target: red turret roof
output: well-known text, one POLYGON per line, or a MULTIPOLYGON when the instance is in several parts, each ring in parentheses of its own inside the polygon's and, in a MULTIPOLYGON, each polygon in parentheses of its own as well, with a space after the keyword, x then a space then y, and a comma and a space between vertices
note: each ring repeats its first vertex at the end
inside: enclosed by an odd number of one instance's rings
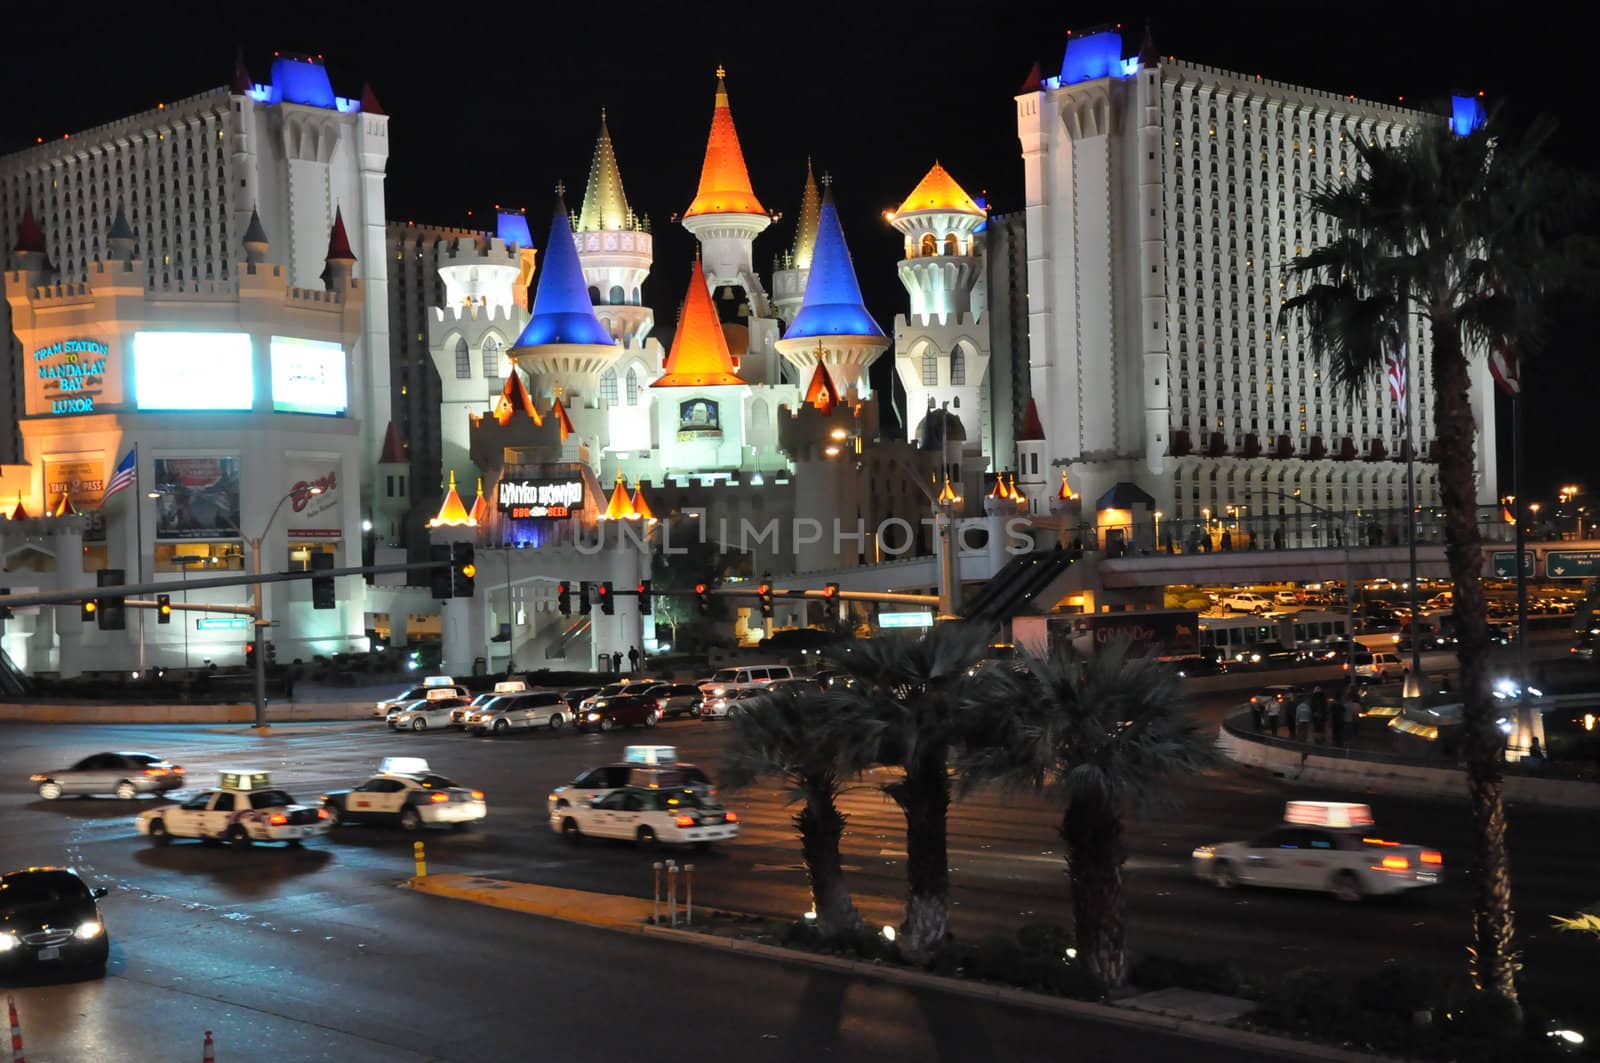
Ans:
POLYGON ((840 402, 839 395, 824 364, 819 361, 816 367, 805 397, 805 402, 825 414, 830 413, 840 402))
POLYGON ((31 205, 26 205, 20 225, 17 244, 14 250, 18 253, 46 253, 47 249, 44 235, 31 209, 31 205))
POLYGON ((556 421, 559 427, 561 441, 565 442, 568 437, 576 431, 560 399, 556 397, 553 401, 550 413, 552 418, 556 421))
POLYGON ((362 88, 360 99, 360 108, 362 113, 382 116, 386 114, 369 83, 364 82, 362 88))
POLYGON ((1043 89, 1043 76, 1039 62, 1035 61, 1019 90, 1019 94, 1037 92, 1043 89))
POLYGON ((408 460, 398 429, 394 422, 390 421, 387 427, 379 460, 381 464, 406 464, 408 460))
POLYGON ((519 412, 526 414, 537 425, 544 423, 522 381, 520 373, 514 368, 508 375, 501 394, 495 405, 493 414, 497 422, 503 426, 508 423, 519 412))
POLYGON ((351 248, 342 218, 342 209, 336 208, 336 215, 331 234, 326 259, 332 261, 348 261, 353 262, 357 260, 351 248))
POLYGON ((1035 400, 1030 398, 1026 411, 1023 424, 1016 436, 1016 442, 1031 441, 1042 441, 1046 438, 1038 412, 1035 400))
POLYGON ((247 95, 253 90, 253 80, 245 63, 242 49, 237 51, 235 65, 230 88, 233 93, 239 95, 247 95))

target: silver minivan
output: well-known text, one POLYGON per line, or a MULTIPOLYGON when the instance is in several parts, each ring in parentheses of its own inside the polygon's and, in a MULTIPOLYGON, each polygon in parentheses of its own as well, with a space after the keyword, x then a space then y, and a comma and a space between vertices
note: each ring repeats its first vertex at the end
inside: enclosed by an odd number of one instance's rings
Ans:
POLYGON ((489 733, 498 736, 511 730, 543 727, 556 732, 568 721, 569 707, 557 692, 534 692, 503 695, 472 711, 466 718, 465 725, 468 731, 475 734, 489 733))

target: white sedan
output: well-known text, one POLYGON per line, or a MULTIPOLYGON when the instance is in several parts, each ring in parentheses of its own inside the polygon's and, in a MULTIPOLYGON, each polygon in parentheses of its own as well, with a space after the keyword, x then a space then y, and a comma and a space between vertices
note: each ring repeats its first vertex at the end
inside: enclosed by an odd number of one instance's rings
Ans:
POLYGON ((335 825, 366 824, 395 824, 410 832, 429 825, 448 825, 458 830, 487 816, 485 793, 456 785, 453 781, 429 770, 426 762, 412 758, 389 758, 378 775, 349 790, 338 790, 322 795, 323 813, 335 825))
POLYGON ((1343 816, 1343 808, 1365 810, 1366 806, 1324 802, 1290 802, 1286 822, 1252 841, 1200 846, 1192 852, 1194 874, 1226 889, 1245 885, 1327 892, 1344 901, 1358 901, 1366 896, 1385 895, 1438 884, 1442 876, 1442 856, 1437 850, 1383 839, 1374 835, 1369 815, 1343 816))
POLYGON ((720 695, 707 695, 702 703, 699 715, 703 719, 725 719, 740 710, 741 703, 765 695, 769 689, 765 686, 734 689, 720 695))
POLYGON ((691 845, 707 849, 712 842, 729 840, 739 835, 738 815, 692 790, 626 787, 594 801, 558 808, 551 813, 551 830, 575 842, 586 836, 634 841, 643 848, 656 844, 691 845))

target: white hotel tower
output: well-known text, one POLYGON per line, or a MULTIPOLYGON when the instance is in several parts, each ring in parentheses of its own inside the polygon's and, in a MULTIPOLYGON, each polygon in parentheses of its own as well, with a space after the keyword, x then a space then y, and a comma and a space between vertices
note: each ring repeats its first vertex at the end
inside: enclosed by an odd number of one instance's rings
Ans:
MULTIPOLYGON (((1311 358, 1298 321, 1279 321, 1280 308, 1300 283, 1289 270, 1296 256, 1330 239, 1329 225, 1311 211, 1307 195, 1357 166, 1356 140, 1398 143, 1410 130, 1443 117, 1159 57, 1147 40, 1137 57, 1123 58, 1121 33, 1109 30, 1071 38, 1059 76, 1032 76, 1015 102, 1025 175, 1032 392, 1043 421, 1048 456, 1091 503, 1121 482, 1142 489, 1168 520, 1191 521, 1241 506, 1254 518, 1297 517, 1278 492, 1336 511, 1405 509, 1404 422, 1385 384, 1376 381, 1352 403, 1334 392, 1322 365, 1311 358)), ((1420 318, 1411 332, 1411 403, 1418 459, 1428 458, 1432 436, 1430 342, 1420 318)), ((1480 505, 1494 501, 1494 429, 1487 371, 1481 364, 1475 377, 1480 505)), ((1438 505, 1437 468, 1419 459, 1417 502, 1423 508, 1438 505)))

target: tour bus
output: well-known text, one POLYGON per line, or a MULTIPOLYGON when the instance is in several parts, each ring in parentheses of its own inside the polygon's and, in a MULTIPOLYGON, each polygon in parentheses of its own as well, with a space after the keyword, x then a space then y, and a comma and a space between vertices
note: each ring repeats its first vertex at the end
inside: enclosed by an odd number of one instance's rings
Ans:
POLYGON ((1199 641, 1201 654, 1235 662, 1247 658, 1253 647, 1280 645, 1288 649, 1311 652, 1333 639, 1343 638, 1346 633, 1346 615, 1342 613, 1303 610, 1291 614, 1262 616, 1204 617, 1199 618, 1199 641))

